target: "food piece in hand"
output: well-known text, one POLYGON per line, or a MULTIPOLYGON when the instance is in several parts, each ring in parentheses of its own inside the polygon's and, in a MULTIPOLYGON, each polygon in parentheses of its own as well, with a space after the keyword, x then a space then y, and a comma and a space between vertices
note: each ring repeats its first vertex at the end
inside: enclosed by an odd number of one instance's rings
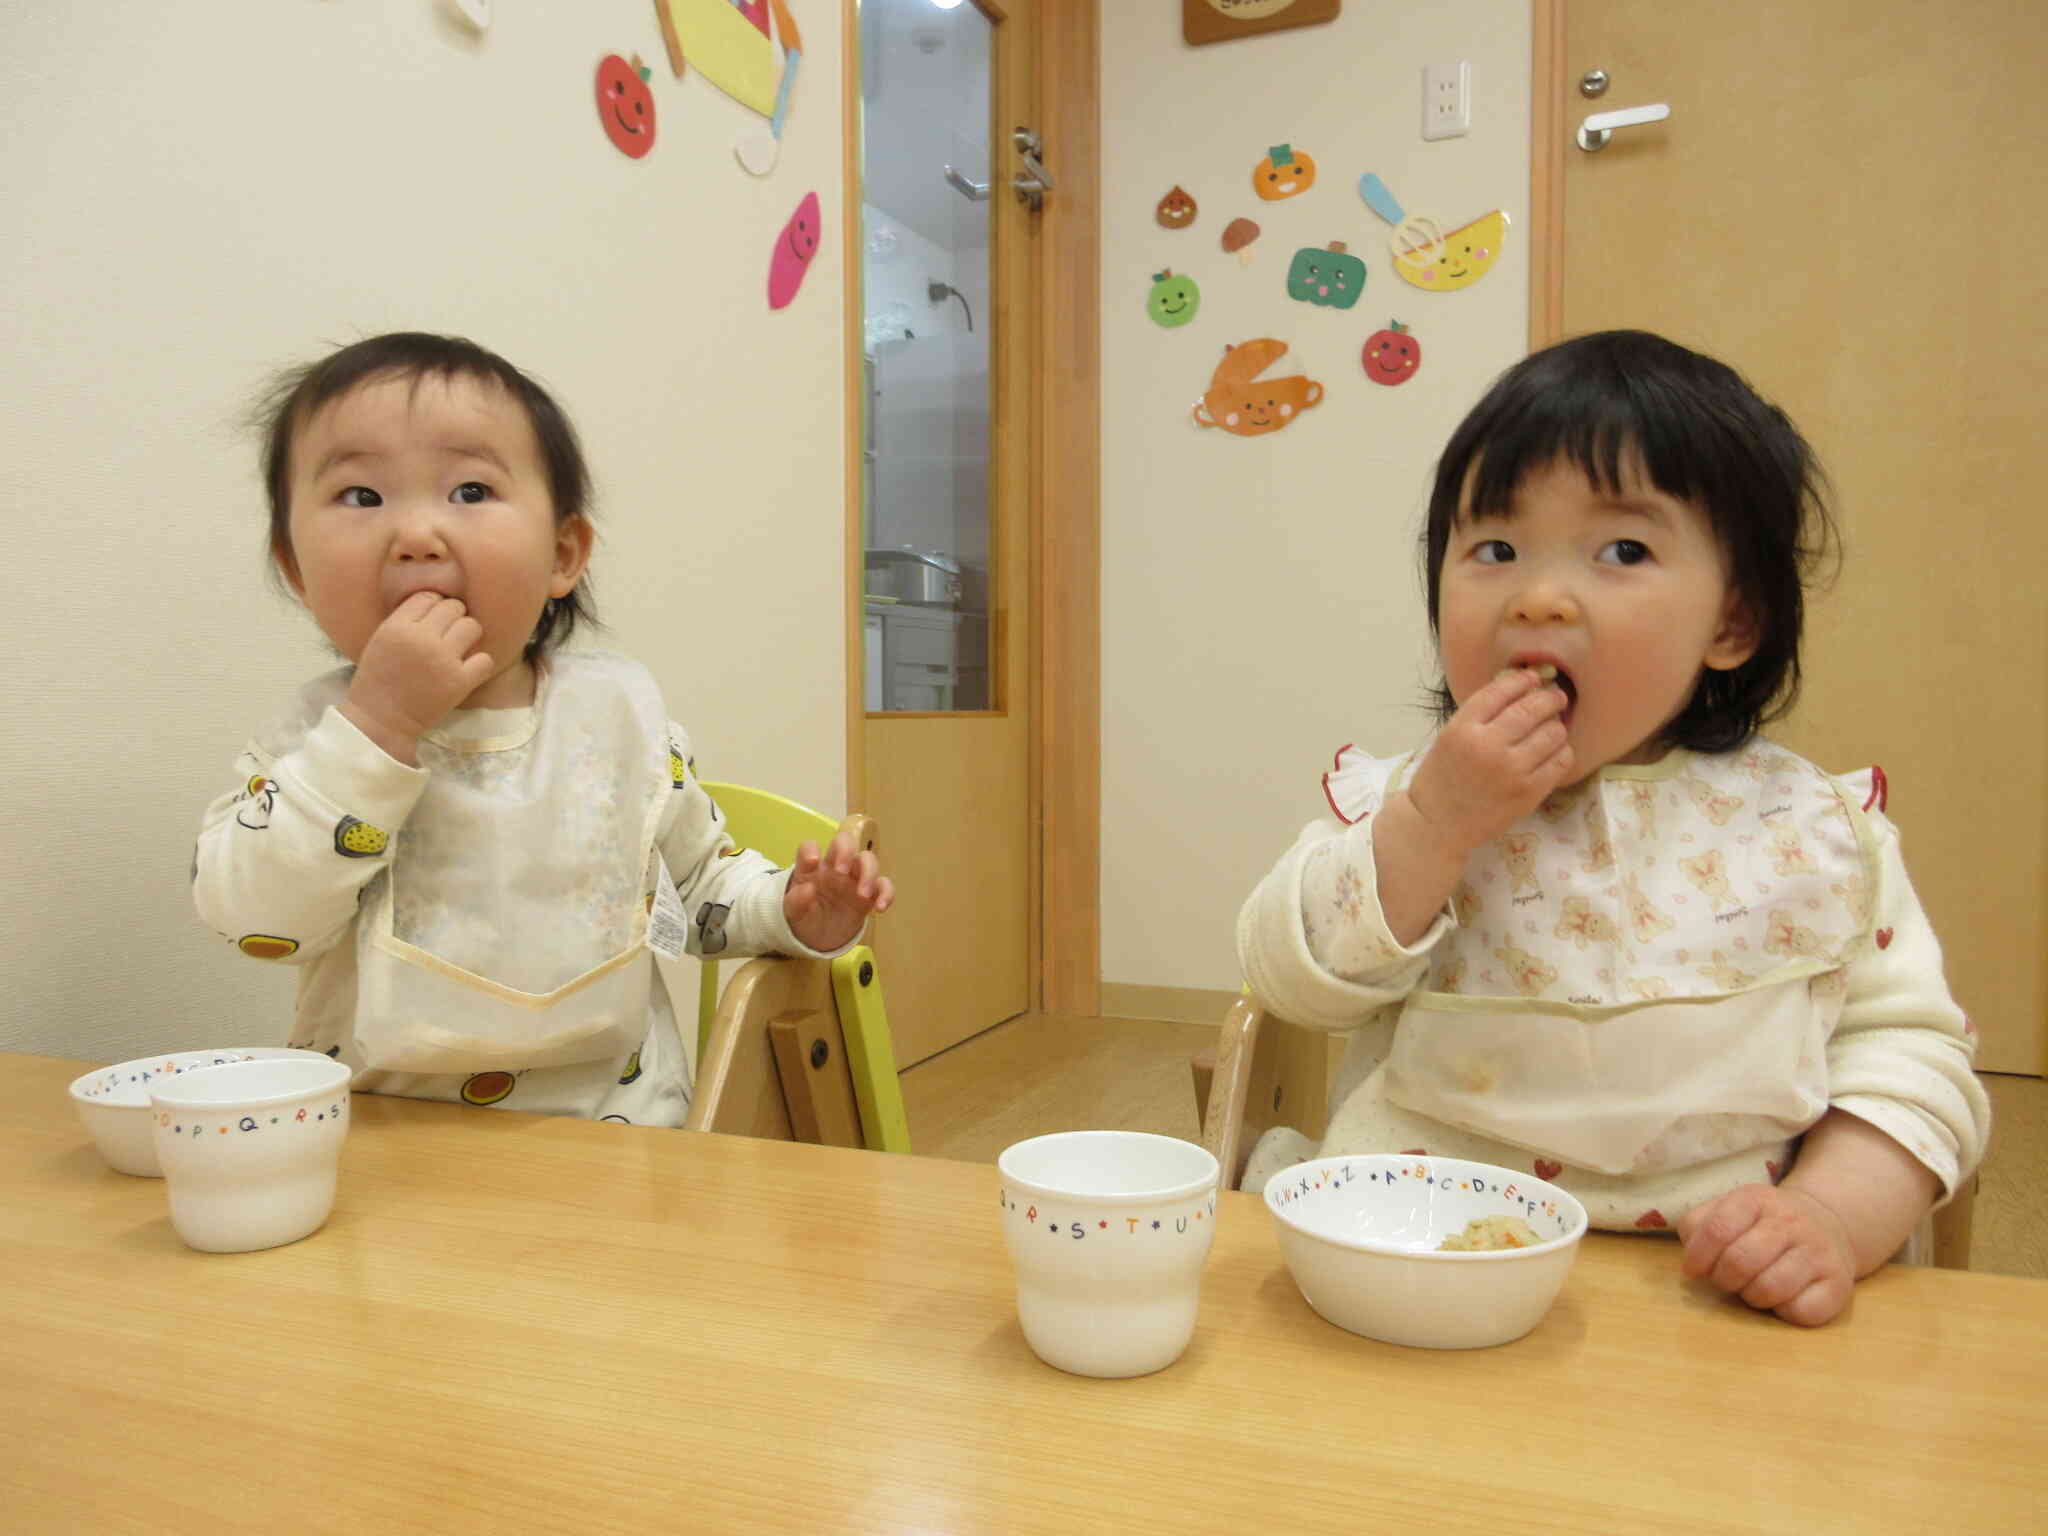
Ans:
POLYGON ((1508 1215, 1496 1215, 1470 1220, 1461 1232, 1448 1235, 1438 1246, 1438 1251, 1457 1252, 1497 1251, 1535 1246, 1543 1240, 1520 1218, 1508 1215))

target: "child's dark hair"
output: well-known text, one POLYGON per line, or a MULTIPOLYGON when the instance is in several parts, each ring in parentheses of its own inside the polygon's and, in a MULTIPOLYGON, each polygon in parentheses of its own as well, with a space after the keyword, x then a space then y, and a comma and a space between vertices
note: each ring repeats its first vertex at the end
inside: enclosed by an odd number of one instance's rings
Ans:
MULTIPOLYGON (((547 476, 556 525, 590 515, 591 479, 577 433, 566 414, 545 389, 500 356, 464 338, 417 332, 394 332, 351 344, 315 363, 285 372, 267 389, 251 419, 263 437, 262 467, 269 508, 269 549, 273 558, 290 556, 290 455, 296 433, 321 407, 366 383, 389 377, 451 381, 462 378, 498 385, 522 407, 534 432, 547 476)), ((567 596, 547 600, 523 654, 529 664, 566 641, 579 621, 597 623, 587 574, 567 596)))
MULTIPOLYGON (((1729 563, 1730 583, 1757 625, 1757 651, 1739 667, 1724 671, 1704 668, 1690 701, 1662 733, 1665 744, 1707 752, 1730 751, 1790 708, 1800 689, 1804 586, 1837 543, 1824 477, 1813 451, 1783 411, 1759 397, 1734 369, 1648 332, 1616 330, 1579 337, 1537 352, 1506 371, 1456 429, 1438 464, 1422 541, 1429 624, 1438 634, 1441 564, 1460 515, 1505 516, 1524 477, 1555 462, 1570 462, 1603 492, 1619 493, 1625 476, 1639 469, 1659 491, 1702 508, 1729 563)), ((1456 706, 1441 683, 1434 700, 1443 718, 1456 706)))

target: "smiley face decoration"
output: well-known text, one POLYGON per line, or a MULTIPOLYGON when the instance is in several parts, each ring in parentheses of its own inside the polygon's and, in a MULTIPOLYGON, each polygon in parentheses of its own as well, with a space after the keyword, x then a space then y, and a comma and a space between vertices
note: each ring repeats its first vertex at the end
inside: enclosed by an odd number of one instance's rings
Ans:
POLYGON ((652 73, 635 54, 631 62, 613 53, 602 58, 596 72, 596 102, 604 132, 616 148, 631 159, 643 158, 654 146, 656 131, 655 101, 647 83, 652 73))
POLYGON ((1147 311, 1155 323, 1164 328, 1178 328, 1193 320, 1201 302, 1200 286, 1190 277, 1167 269, 1153 275, 1153 283, 1147 299, 1147 311))
POLYGON ((1317 172, 1313 157, 1286 144, 1273 146, 1254 168, 1252 178, 1253 189, 1262 200, 1275 201, 1286 200, 1306 190, 1315 183, 1317 172))
POLYGON ((1195 200, 1177 184, 1160 200, 1155 209, 1155 219, 1158 224, 1169 229, 1185 229, 1194 222, 1198 210, 1195 200))
POLYGON ((1209 391, 1191 409, 1197 426, 1216 427, 1240 436, 1264 435, 1282 429, 1298 419, 1301 412, 1322 402, 1323 386, 1300 375, 1263 380, 1257 377, 1287 351, 1286 343, 1270 338, 1258 338, 1228 349, 1213 375, 1209 391))

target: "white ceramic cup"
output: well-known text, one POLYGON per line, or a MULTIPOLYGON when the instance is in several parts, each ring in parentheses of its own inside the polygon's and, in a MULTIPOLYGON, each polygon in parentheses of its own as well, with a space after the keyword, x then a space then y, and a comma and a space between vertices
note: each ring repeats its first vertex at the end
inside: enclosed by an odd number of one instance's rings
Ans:
POLYGON ((234 1063, 191 1070, 151 1087, 154 1145, 167 1184, 172 1225, 189 1247, 210 1252, 242 1252, 278 1246, 311 1234, 325 1222, 333 1204, 341 1148, 348 1121, 350 1068, 331 1059, 299 1057, 234 1063))
POLYGON ((1019 1317, 1027 1342, 1042 1361, 1066 1372, 1095 1377, 1131 1377, 1155 1372, 1175 1362, 1188 1346, 1196 1319, 1203 1267, 1213 1241, 1219 1168, 1215 1157, 1202 1147, 1170 1137, 1127 1131, 1079 1131, 1038 1137, 1012 1145, 999 1158, 1003 1228, 1015 1271, 1019 1317))

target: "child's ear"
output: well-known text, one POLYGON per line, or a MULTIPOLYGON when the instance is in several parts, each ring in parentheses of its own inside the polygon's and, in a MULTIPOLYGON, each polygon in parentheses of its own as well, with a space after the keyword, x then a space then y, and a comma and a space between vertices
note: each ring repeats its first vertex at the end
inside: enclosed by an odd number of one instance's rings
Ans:
POLYGON ((594 527, 586 517, 576 516, 561 522, 556 529, 555 565, 550 584, 550 595, 556 598, 564 597, 574 590, 588 563, 594 543, 594 527))
POLYGON ((1722 626, 1714 637, 1703 660, 1706 667, 1727 672, 1741 666, 1755 654, 1761 639, 1761 627, 1750 604, 1738 594, 1730 593, 1724 610, 1722 626))
POLYGON ((274 542, 271 551, 273 559, 285 581, 295 596, 303 600, 305 596, 304 583, 293 554, 289 547, 279 542, 274 542))

